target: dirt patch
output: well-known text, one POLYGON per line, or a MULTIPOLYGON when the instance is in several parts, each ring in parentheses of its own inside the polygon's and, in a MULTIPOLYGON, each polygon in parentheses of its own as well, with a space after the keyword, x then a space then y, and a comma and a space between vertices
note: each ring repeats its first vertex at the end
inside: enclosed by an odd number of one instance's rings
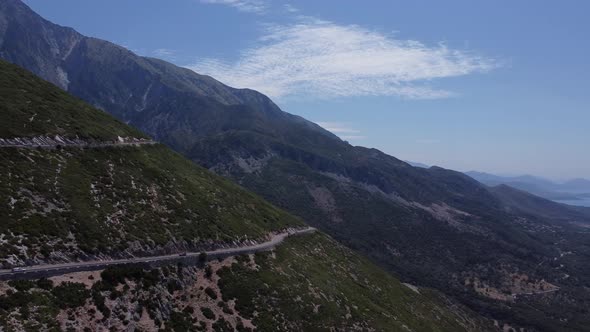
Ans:
POLYGON ((309 193, 313 198, 317 207, 318 207, 323 211, 330 216, 331 220, 336 223, 339 223, 343 221, 342 217, 338 213, 336 202, 334 198, 332 193, 326 188, 322 187, 316 187, 314 188, 308 188, 309 193))
POLYGON ((154 320, 150 318, 150 317, 146 309, 144 308, 141 315, 140 319, 137 323, 137 328, 141 331, 156 331, 159 329, 158 328, 155 324, 154 320))
POLYGON ((471 287, 479 294, 486 297, 503 301, 513 301, 517 296, 526 295, 533 295, 544 294, 554 292, 559 290, 559 287, 548 282, 543 279, 536 280, 524 274, 506 272, 501 284, 501 286, 492 286, 476 277, 466 278, 464 282, 466 286, 471 287))
POLYGON ((65 282, 83 283, 87 289, 91 289, 95 282, 101 280, 101 274, 102 270, 97 270, 99 271, 77 272, 47 278, 54 282, 54 286, 57 286, 65 282))

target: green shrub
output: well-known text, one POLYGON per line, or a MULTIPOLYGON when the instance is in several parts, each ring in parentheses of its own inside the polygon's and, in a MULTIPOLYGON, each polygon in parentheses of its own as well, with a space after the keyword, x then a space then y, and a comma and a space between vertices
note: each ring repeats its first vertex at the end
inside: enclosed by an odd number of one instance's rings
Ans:
POLYGON ((183 310, 183 312, 190 314, 193 314, 194 312, 194 308, 191 306, 190 305, 186 306, 183 310))
POLYGON ((224 305, 222 309, 224 313, 231 315, 235 314, 234 313, 232 309, 231 309, 226 305, 224 305))
POLYGON ((192 320, 189 314, 185 312, 181 312, 173 311, 170 316, 169 320, 166 323, 166 331, 176 331, 180 332, 193 331, 197 331, 193 325, 192 320))
POLYGON ((102 279, 104 282, 113 286, 116 286, 125 282, 125 279, 131 279, 129 280, 139 281, 143 279, 146 275, 145 271, 141 267, 137 266, 114 266, 112 267, 107 267, 101 274, 102 279))
POLYGON ((123 293, 117 290, 112 290, 109 296, 109 297, 111 300, 115 300, 123 296, 123 293))
POLYGON ((203 263, 207 261, 208 257, 207 258, 207 253, 205 252, 201 252, 198 257, 199 262, 203 263))
POLYGON ((207 287, 205 290, 205 292, 211 299, 216 300, 218 297, 216 293, 211 287, 207 287))
POLYGON ((207 279, 211 279, 213 271, 212 270, 211 266, 209 265, 208 264, 205 268, 205 276, 207 279))
POLYGON ((201 310, 201 311, 206 318, 212 320, 214 320, 216 317, 214 313, 211 309, 206 307, 202 307, 201 310))
POLYGON ((57 306, 63 309, 68 308, 74 308, 82 306, 85 302, 90 296, 90 291, 86 289, 84 284, 81 283, 65 282, 60 285, 52 289, 51 292, 54 296, 54 299, 57 306))
POLYGON ((142 281, 144 289, 148 289, 158 284, 160 280, 160 273, 158 269, 153 269, 148 272, 144 274, 142 281))
POLYGON ((51 290, 53 287, 53 281, 46 278, 42 278, 38 280, 37 281, 37 287, 38 287, 45 290, 51 290))
POLYGON ((219 318, 212 326, 214 331, 219 332, 233 332, 234 330, 229 322, 222 318, 219 318))
POLYGON ((237 256, 236 259, 239 263, 246 264, 250 262, 250 256, 246 254, 242 254, 237 256))
POLYGON ((12 280, 8 282, 9 285, 14 288, 21 292, 25 292, 34 287, 35 287, 35 282, 34 282, 30 280, 12 280))
POLYGON ((236 331, 239 332, 252 332, 252 329, 249 327, 245 327, 242 320, 238 317, 238 319, 236 325, 236 331))
POLYGON ((168 291, 170 294, 174 293, 174 292, 182 289, 182 284, 177 280, 176 280, 173 279, 168 281, 167 286, 168 291))

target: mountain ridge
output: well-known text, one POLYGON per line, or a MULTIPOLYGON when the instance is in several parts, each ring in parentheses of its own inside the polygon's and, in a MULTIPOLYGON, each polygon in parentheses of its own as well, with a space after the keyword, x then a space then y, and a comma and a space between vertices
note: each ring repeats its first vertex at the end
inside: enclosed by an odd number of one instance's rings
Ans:
POLYGON ((487 173, 471 171, 466 174, 484 184, 490 186, 507 185, 556 202, 564 201, 568 201, 568 204, 573 205, 578 201, 581 203, 590 196, 590 181, 582 178, 569 180, 562 182, 557 182, 542 178, 528 175, 508 177, 504 176, 499 176, 487 173))

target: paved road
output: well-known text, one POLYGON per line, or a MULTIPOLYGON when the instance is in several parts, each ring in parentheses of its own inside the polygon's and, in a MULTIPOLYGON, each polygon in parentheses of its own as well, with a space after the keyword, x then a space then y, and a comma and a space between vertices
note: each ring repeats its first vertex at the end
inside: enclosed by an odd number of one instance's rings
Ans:
POLYGON ((560 290, 560 288, 555 288, 557 289, 545 290, 547 291, 530 292, 522 293, 512 294, 513 298, 517 298, 518 296, 529 295, 536 295, 549 293, 556 292, 560 290))
MULTIPOLYGON (((87 271, 105 268, 107 266, 131 264, 146 263, 152 263, 185 260, 197 258, 201 252, 192 252, 185 255, 177 254, 114 260, 93 261, 83 262, 76 262, 57 264, 38 265, 25 267, 18 271, 8 270, 0 270, 0 278, 5 279, 22 278, 28 275, 44 276, 44 274, 51 275, 57 275, 77 271, 87 271)), ((258 244, 233 248, 225 248, 206 252, 209 258, 224 257, 268 250, 273 248, 284 241, 284 239, 290 236, 311 233, 316 231, 316 228, 309 227, 304 229, 290 230, 283 233, 275 234, 269 241, 258 244)))
POLYGON ((40 136, 38 137, 22 138, 0 139, 0 148, 23 148, 27 149, 36 148, 54 149, 58 147, 96 148, 130 146, 149 145, 158 144, 155 141, 147 139, 125 138, 120 138, 120 140, 112 141, 90 141, 79 139, 70 139, 57 136, 55 137, 44 137, 40 136))

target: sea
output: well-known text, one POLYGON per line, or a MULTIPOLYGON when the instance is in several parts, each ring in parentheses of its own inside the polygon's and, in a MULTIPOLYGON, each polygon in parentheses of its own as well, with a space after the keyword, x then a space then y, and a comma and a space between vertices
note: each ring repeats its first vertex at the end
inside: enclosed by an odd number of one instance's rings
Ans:
POLYGON ((584 198, 573 200, 555 200, 556 202, 565 204, 577 206, 581 206, 590 207, 590 197, 588 198, 584 198))

